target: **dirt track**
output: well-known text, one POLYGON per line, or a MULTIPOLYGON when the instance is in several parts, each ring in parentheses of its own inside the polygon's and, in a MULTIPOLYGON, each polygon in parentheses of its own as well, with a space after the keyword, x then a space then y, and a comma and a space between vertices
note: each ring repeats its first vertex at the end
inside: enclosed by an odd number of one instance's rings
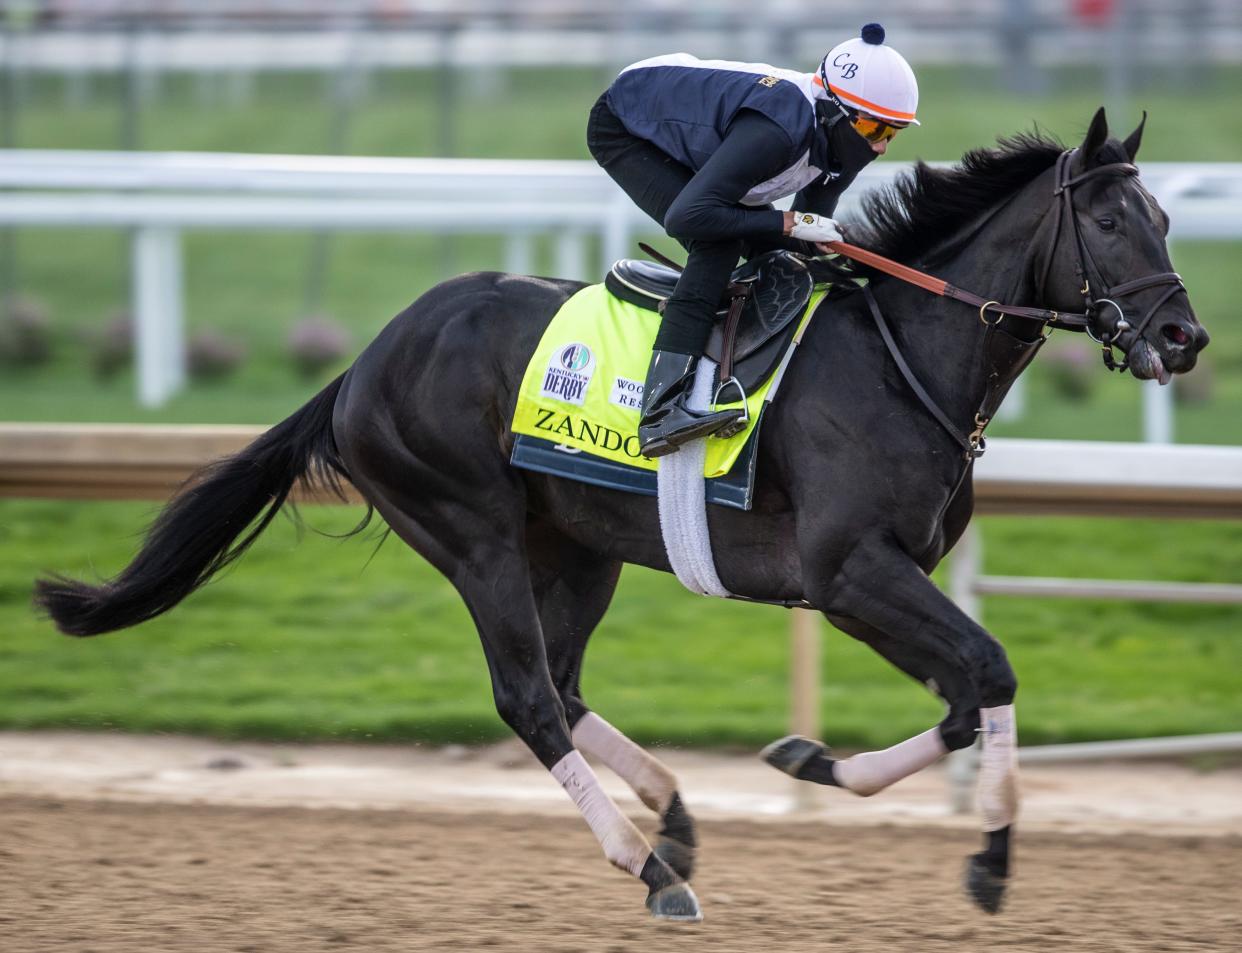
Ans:
POLYGON ((944 951, 1007 950, 1108 951, 1235 950, 1242 948, 1242 837, 1100 837, 1059 833, 1030 834, 1021 840, 1018 876, 1008 910, 991 919, 969 906, 957 886, 959 867, 977 835, 946 829, 835 826, 816 822, 704 822, 697 887, 707 919, 698 926, 657 925, 647 918, 641 885, 607 867, 586 827, 572 818, 411 810, 260 808, 77 801, 0 797, 0 946, 6 953, 183 951, 432 950, 503 949, 550 951, 667 949, 729 951, 944 951))

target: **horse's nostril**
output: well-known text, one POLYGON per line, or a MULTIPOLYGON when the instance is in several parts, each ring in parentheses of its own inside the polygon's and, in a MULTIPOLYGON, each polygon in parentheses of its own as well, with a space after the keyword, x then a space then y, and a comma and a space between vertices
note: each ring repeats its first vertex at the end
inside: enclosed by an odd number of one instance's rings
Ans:
POLYGON ((1164 336, 1175 345, 1184 346, 1190 342, 1191 338, 1187 331, 1178 324, 1171 323, 1163 326, 1161 330, 1164 336))

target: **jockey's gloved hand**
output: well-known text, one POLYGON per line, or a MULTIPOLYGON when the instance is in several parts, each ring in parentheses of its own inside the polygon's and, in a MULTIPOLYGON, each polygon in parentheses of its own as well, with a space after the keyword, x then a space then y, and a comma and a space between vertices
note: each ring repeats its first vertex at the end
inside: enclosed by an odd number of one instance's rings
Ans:
POLYGON ((824 243, 841 241, 843 237, 837 222, 829 217, 812 213, 794 212, 794 223, 790 233, 791 238, 817 243, 824 243))

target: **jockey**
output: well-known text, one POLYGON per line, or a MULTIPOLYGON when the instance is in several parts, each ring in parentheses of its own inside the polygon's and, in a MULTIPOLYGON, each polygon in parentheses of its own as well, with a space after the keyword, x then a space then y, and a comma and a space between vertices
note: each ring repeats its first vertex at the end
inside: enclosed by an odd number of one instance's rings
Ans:
POLYGON ((826 243, 842 239, 833 215, 839 198, 864 166, 885 152, 894 133, 916 122, 917 82, 905 58, 885 44, 880 24, 867 24, 859 36, 835 46, 811 75, 760 64, 698 59, 684 52, 652 58, 627 66, 595 104, 587 126, 588 148, 599 163, 633 200, 689 251, 685 269, 666 305, 647 374, 638 431, 642 454, 654 458, 674 451, 684 442, 711 434, 737 419, 737 411, 693 411, 685 406, 689 380, 711 332, 715 315, 738 259, 781 247, 810 254, 827 253, 826 243), (770 202, 796 193, 792 211, 780 212, 770 202))

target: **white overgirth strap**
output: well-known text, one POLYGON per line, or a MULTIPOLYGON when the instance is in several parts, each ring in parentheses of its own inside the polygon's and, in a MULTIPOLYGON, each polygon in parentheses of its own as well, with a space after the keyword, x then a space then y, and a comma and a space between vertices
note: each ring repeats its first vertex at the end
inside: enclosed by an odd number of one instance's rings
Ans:
MULTIPOLYGON (((671 566, 678 579, 687 589, 698 594, 726 597, 732 595, 721 582, 714 567, 706 515, 704 468, 707 437, 683 444, 677 451, 660 458, 657 474, 658 504, 661 532, 671 566)), ((699 361, 687 406, 690 410, 705 411, 710 407, 716 370, 716 363, 705 357, 699 361)))
POLYGON ((980 761, 978 792, 984 832, 1001 830, 1013 824, 1016 819, 1018 806, 1016 719, 1013 704, 980 709, 982 747, 980 761))

